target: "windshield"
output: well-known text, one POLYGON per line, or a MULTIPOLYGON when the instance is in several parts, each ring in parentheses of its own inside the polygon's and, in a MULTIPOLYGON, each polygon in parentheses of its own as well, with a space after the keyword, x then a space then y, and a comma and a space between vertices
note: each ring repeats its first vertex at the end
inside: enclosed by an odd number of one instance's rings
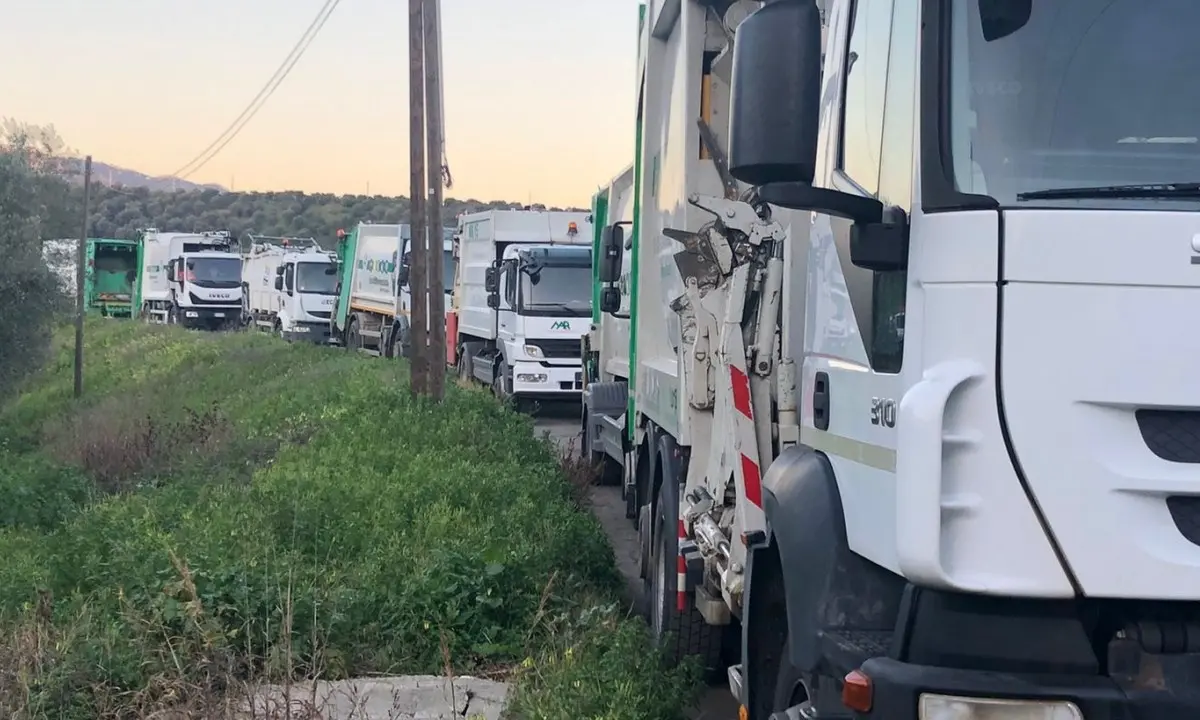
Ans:
POLYGON ((191 258, 186 261, 186 267, 185 280, 200 287, 213 288, 232 288, 240 286, 242 265, 241 259, 236 257, 224 258, 208 257, 210 258, 191 258))
POLYGON ((296 266, 296 273, 295 284, 297 292, 307 294, 336 295, 338 279, 336 266, 330 263, 299 262, 296 266))
MULTIPOLYGON (((1195 46, 1196 28, 1200 28, 1200 1, 1179 0, 952 0, 950 140, 956 184, 962 192, 990 195, 1004 205, 1020 203, 1019 194, 1063 188, 1193 182, 1200 180, 1200 55, 1195 46), (1032 8, 1027 20, 1019 8, 1032 8)), ((1089 198, 1078 201, 1093 206, 1116 206, 1122 200, 1089 198)))
POLYGON ((591 315, 591 269, 587 267, 545 265, 538 273, 531 275, 525 271, 520 272, 520 304, 522 312, 529 314, 565 315, 582 317, 591 315))

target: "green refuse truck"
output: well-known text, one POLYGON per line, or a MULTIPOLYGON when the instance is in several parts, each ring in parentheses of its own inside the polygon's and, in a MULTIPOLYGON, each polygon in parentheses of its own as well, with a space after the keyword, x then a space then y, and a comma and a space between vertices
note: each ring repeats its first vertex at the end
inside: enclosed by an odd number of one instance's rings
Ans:
POLYGON ((140 264, 140 251, 137 241, 105 238, 90 238, 87 243, 84 293, 85 307, 89 314, 96 314, 106 317, 131 317, 133 301, 140 264))

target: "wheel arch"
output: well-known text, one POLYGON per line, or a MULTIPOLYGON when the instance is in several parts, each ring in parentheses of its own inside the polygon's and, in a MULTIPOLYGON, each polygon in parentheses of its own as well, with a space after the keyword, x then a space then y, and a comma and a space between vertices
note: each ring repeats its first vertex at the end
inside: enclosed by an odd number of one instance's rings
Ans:
MULTIPOLYGON (((825 454, 803 445, 787 449, 774 461, 763 478, 763 503, 769 529, 767 537, 751 550, 747 569, 749 577, 741 657, 750 659, 772 651, 764 643, 777 643, 779 648, 790 637, 788 662, 802 673, 815 672, 822 658, 821 639, 823 632, 837 630, 891 630, 897 622, 904 585, 904 580, 854 553, 849 547, 841 497, 833 467, 825 454), (771 614, 781 608, 786 621, 786 634, 772 633, 771 614)), ((753 667, 747 667, 747 706, 754 707, 755 698, 748 694, 763 687, 756 677, 774 682, 773 674, 765 668, 755 675, 753 667)))

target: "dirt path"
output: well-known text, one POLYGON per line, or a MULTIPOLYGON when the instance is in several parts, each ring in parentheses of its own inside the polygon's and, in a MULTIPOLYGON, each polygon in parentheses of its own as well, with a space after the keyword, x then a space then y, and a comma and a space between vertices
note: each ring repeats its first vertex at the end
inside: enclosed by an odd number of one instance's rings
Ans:
MULTIPOLYGON (((591 492, 592 510, 601 523, 612 545, 617 565, 629 588, 629 594, 641 608, 642 584, 638 574, 638 541, 636 529, 626 517, 620 487, 594 487, 591 492)), ((547 433, 561 446, 578 438, 580 427, 578 405, 541 408, 534 422, 539 433, 547 433)), ((710 687, 698 707, 688 714, 692 720, 736 720, 737 707, 725 686, 710 687)))

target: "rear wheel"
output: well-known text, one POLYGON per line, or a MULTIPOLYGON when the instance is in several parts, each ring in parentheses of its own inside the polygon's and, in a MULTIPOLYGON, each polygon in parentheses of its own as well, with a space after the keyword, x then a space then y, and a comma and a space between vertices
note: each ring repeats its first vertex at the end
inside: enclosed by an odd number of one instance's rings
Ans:
POLYGON ((666 495, 660 487, 650 542, 652 550, 649 565, 648 597, 650 622, 656 641, 675 662, 688 657, 696 657, 708 674, 720 670, 722 627, 709 626, 689 598, 682 613, 678 608, 678 581, 677 568, 678 546, 678 506, 667 502, 666 495))
POLYGON ((356 352, 362 349, 362 337, 360 333, 358 320, 351 318, 347 332, 346 349, 352 352, 356 352))

